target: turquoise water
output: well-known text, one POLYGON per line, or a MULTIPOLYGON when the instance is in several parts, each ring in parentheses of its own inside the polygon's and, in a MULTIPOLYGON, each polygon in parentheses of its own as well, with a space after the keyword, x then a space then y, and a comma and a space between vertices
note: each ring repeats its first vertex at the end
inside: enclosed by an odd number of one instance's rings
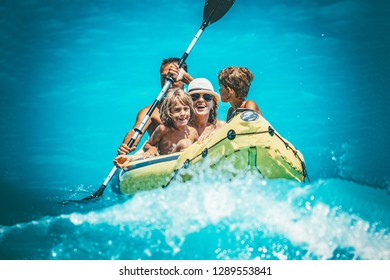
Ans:
MULTIPOLYGON (((123 137, 133 123, 138 110, 154 101, 159 92, 159 68, 162 58, 182 55, 200 26, 204 1, 179 1, 174 5, 169 1, 51 1, 32 1, 3 1, 0 5, 0 126, 2 133, 0 140, 0 259, 390 259, 389 180, 390 163, 387 145, 390 141, 389 107, 390 103, 390 35, 389 4, 385 1, 294 1, 260 1, 238 0, 224 18, 207 28, 188 58, 189 71, 193 76, 209 78, 217 89, 217 73, 226 66, 236 65, 249 67, 256 76, 248 96, 257 101, 264 115, 281 135, 293 143, 304 154, 311 182, 300 183, 282 180, 265 180, 253 174, 232 179, 204 168, 193 181, 183 184, 175 183, 166 189, 140 193, 130 198, 119 195, 115 189, 115 181, 107 189, 102 199, 81 204, 61 204, 64 200, 82 198, 97 190, 112 167, 112 160, 123 137)), ((221 104, 218 117, 225 119, 229 105, 221 104)))

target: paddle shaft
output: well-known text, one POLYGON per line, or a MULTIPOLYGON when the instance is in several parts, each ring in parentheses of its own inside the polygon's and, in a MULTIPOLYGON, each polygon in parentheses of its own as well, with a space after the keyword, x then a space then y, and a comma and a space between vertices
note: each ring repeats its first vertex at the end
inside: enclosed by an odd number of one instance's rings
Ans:
MULTIPOLYGON (((168 90, 173 82, 173 77, 168 76, 166 82, 163 87, 159 94, 149 109, 142 121, 138 127, 134 129, 136 131, 135 132, 127 144, 128 147, 131 147, 139 136, 143 133, 143 130, 150 118, 152 114, 165 94, 168 90)), ((181 68, 189 54, 199 38, 203 31, 205 27, 203 23, 201 27, 193 39, 185 52, 181 58, 179 62, 178 67, 181 68)))
MULTIPOLYGON (((134 133, 127 144, 128 147, 132 147, 138 137, 142 134, 145 127, 154 111, 157 107, 159 103, 174 81, 172 77, 167 77, 166 83, 164 85, 162 89, 142 120, 138 127, 134 129, 134 133)), ((102 196, 105 189, 115 174, 118 168, 116 165, 111 170, 107 176, 99 189, 93 194, 83 199, 84 200, 88 200, 102 196)), ((203 32, 206 26, 204 22, 201 27, 198 31, 180 60, 178 67, 181 68, 188 56, 191 51, 203 32)))

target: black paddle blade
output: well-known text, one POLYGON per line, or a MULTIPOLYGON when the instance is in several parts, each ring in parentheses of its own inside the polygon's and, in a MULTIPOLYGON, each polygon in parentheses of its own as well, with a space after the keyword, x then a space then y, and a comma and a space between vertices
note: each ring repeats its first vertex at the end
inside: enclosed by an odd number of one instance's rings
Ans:
POLYGON ((102 185, 96 192, 89 196, 82 199, 83 201, 87 200, 91 200, 102 196, 106 187, 106 185, 102 184, 102 185))
POLYGON ((94 193, 90 195, 79 200, 70 200, 62 201, 61 204, 64 205, 68 204, 69 203, 81 203, 86 202, 88 201, 97 199, 103 196, 104 191, 106 187, 106 185, 102 184, 102 186, 94 193))
POLYGON ((203 19, 202 26, 206 27, 211 24, 217 21, 223 17, 231 7, 234 4, 235 0, 206 0, 205 3, 203 15, 203 19))

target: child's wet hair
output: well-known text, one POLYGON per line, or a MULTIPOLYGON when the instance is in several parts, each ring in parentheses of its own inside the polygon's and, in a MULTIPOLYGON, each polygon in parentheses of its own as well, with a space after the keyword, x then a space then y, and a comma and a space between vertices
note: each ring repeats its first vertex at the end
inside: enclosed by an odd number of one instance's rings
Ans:
POLYGON ((218 77, 219 83, 225 87, 231 87, 235 92, 237 97, 244 99, 247 97, 252 80, 253 81, 254 77, 253 73, 249 69, 245 67, 230 66, 225 68, 219 72, 218 77))

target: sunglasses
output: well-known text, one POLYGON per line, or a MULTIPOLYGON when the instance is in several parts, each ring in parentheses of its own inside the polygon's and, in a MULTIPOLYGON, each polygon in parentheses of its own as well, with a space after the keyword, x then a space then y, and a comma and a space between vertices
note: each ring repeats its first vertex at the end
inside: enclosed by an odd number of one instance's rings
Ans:
MULTIPOLYGON (((213 96, 209 94, 203 94, 203 98, 206 102, 210 102, 212 100, 213 96)), ((195 101, 199 99, 202 95, 198 93, 194 93, 196 94, 191 94, 191 97, 193 101, 195 101)))

